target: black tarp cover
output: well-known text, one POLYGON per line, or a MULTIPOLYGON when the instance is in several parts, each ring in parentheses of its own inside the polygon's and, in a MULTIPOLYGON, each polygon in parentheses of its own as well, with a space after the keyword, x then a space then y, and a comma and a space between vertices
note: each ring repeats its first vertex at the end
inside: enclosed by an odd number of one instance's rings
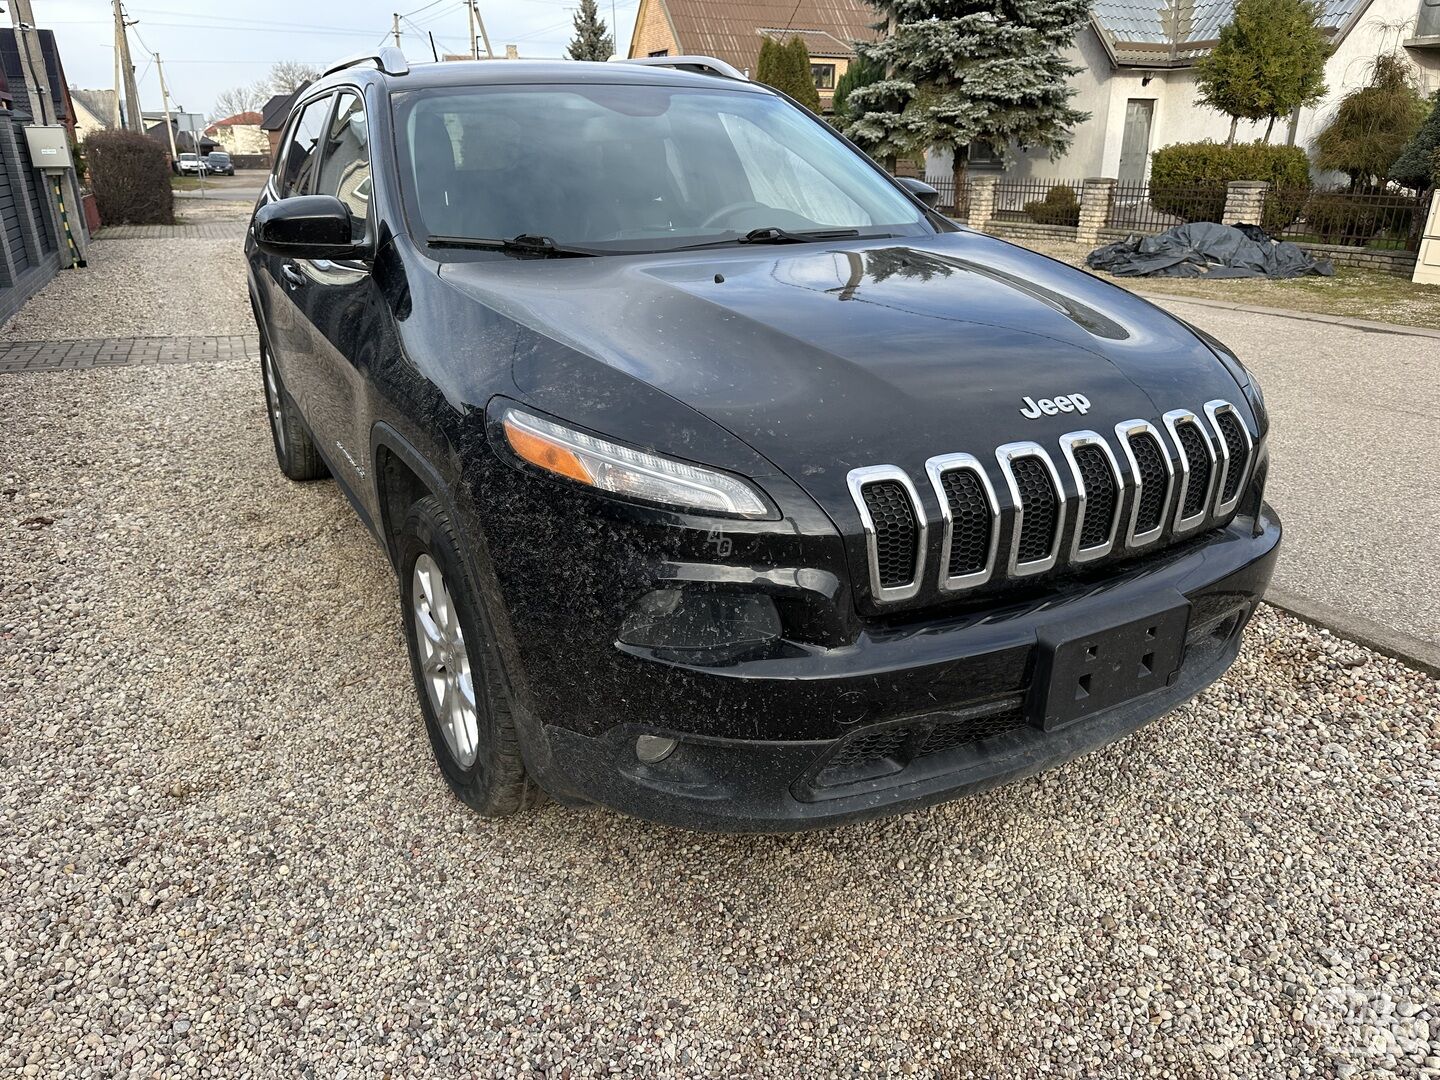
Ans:
POLYGON ((1330 261, 1314 259, 1294 243, 1272 241, 1254 226, 1237 227, 1199 222, 1176 226, 1152 237, 1133 235, 1093 251, 1087 258, 1087 266, 1119 276, 1148 276, 1238 278, 1261 277, 1281 279, 1309 275, 1334 276, 1330 261))

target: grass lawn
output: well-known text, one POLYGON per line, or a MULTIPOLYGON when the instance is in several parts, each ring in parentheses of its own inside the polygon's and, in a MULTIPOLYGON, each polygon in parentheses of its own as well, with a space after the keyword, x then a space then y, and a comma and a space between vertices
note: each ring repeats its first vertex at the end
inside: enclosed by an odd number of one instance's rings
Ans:
POLYGON ((171 185, 173 190, 197 190, 200 186, 200 181, 197 177, 191 176, 171 175, 171 185))
MULTIPOLYGON (((1240 304, 1304 311, 1440 329, 1440 286, 1414 284, 1407 278, 1380 272, 1337 266, 1334 278, 1308 277, 1289 280, 1250 279, 1120 278, 1105 274, 1096 275, 1139 293, 1194 297, 1240 304)), ((1081 267, 1089 249, 1070 242, 1032 243, 1035 250, 1081 267)))

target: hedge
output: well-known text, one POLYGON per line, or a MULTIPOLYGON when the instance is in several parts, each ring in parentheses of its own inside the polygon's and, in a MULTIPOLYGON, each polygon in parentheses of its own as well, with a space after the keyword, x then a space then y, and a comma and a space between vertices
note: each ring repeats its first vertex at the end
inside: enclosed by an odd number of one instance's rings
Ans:
POLYGON ((101 218, 107 224, 172 224, 174 220, 174 202, 170 169, 165 150, 154 140, 140 133, 128 131, 104 131, 92 134, 85 141, 84 154, 101 218))
POLYGON ((1222 221, 1229 182, 1243 180, 1266 181, 1277 196, 1267 200, 1263 226, 1274 233, 1295 221, 1304 206, 1311 187, 1309 160, 1303 148, 1268 144, 1263 142, 1224 144, 1206 141, 1167 146, 1153 153, 1149 200, 1158 210, 1186 221, 1222 221))
POLYGON ((1065 184, 1056 184, 1049 189, 1044 200, 1038 200, 1025 203, 1023 207, 1025 213, 1036 223, 1051 225, 1078 226, 1080 214, 1080 204, 1073 188, 1065 184))

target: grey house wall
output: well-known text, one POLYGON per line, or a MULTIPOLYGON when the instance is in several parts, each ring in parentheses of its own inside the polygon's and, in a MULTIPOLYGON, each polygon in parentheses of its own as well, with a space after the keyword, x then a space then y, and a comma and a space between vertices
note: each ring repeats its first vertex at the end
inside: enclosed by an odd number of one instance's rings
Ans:
POLYGON ((23 127, 28 118, 0 107, 0 324, 12 317, 30 297, 55 276, 59 268, 58 229, 44 187, 45 179, 31 163, 23 127))

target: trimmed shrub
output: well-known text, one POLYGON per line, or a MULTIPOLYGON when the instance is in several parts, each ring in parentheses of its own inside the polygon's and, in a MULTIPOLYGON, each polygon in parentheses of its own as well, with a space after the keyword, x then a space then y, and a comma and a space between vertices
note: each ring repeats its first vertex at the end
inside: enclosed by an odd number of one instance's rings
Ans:
POLYGON ((1309 199, 1304 208, 1304 227, 1307 232, 1316 236, 1322 243, 1364 246, 1373 238, 1379 227, 1379 214, 1377 208, 1338 192, 1316 193, 1309 199))
POLYGON ((84 144, 84 154, 100 213, 106 224, 172 224, 174 220, 174 204, 170 170, 164 149, 154 140, 139 133, 127 131, 105 131, 91 134, 84 144))
POLYGON ((1230 146, 1209 141, 1168 146, 1153 153, 1149 200, 1158 210, 1186 221, 1221 221, 1229 182, 1243 180, 1267 181, 1271 186, 1272 198, 1268 199, 1263 227, 1275 233, 1292 223, 1303 209, 1311 187, 1309 161, 1302 148, 1257 142, 1230 146))
POLYGON ((1080 215, 1080 203, 1073 188, 1064 184, 1056 184, 1049 189, 1044 200, 1038 200, 1025 203, 1023 207, 1025 213, 1037 224, 1077 226, 1080 215))

